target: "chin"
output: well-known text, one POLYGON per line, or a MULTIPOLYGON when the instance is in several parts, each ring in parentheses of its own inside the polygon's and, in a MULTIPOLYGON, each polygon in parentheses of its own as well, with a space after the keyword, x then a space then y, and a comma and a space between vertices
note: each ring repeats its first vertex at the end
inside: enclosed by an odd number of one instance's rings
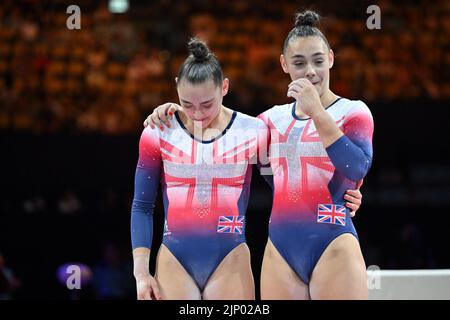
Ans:
POLYGON ((194 124, 198 127, 201 127, 203 129, 209 126, 210 125, 210 121, 209 120, 205 121, 206 120, 201 121, 197 120, 194 120, 194 124), (201 126, 197 125, 201 122, 201 126))
POLYGON ((319 85, 315 85, 315 87, 320 97, 321 95, 322 97, 323 92, 324 92, 323 88, 319 85))

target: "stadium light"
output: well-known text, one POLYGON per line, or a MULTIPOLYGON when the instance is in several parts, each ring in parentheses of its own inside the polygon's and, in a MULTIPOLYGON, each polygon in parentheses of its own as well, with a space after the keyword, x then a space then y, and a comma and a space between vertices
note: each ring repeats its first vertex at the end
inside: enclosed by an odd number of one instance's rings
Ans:
POLYGON ((129 7, 129 1, 127 0, 110 0, 108 4, 108 8, 111 13, 124 13, 128 11, 129 7))

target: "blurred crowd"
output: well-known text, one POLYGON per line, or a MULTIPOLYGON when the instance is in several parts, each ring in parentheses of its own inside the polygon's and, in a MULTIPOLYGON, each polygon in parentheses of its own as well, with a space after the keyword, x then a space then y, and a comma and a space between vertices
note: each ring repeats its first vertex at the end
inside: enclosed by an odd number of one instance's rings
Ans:
MULTIPOLYGON (((286 88, 289 80, 279 65, 279 57, 284 39, 293 24, 294 13, 300 9, 298 3, 287 1, 185 1, 169 0, 149 2, 131 1, 130 11, 123 14, 112 14, 108 9, 108 2, 78 1, 81 11, 81 30, 69 30, 66 26, 68 3, 63 1, 5 0, 0 8, 0 128, 36 132, 98 132, 106 134, 120 134, 134 132, 140 128, 143 119, 155 106, 168 101, 177 101, 174 79, 180 64, 186 56, 186 41, 194 35, 206 40, 223 64, 225 75, 231 79, 231 91, 224 102, 230 107, 252 114, 258 114, 273 104, 286 103, 286 88)), ((444 71, 450 66, 450 5, 449 1, 437 0, 432 5, 427 1, 378 1, 381 11, 381 30, 369 30, 366 25, 368 5, 345 0, 339 2, 325 1, 313 7, 325 16, 321 28, 334 50, 336 59, 331 76, 331 87, 337 94, 370 102, 414 99, 418 98, 439 99, 450 99, 450 75, 444 71)))

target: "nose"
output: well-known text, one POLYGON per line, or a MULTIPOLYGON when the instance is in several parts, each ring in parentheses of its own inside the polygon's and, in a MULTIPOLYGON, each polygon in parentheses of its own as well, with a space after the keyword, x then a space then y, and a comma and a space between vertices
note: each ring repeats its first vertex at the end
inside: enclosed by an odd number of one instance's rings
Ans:
POLYGON ((314 69, 312 65, 310 64, 308 64, 306 69, 306 73, 305 74, 306 78, 310 79, 310 78, 312 79, 315 75, 316 74, 314 69))
POLYGON ((202 118, 203 114, 203 112, 202 112, 198 109, 197 108, 194 112, 194 117, 197 119, 202 118))

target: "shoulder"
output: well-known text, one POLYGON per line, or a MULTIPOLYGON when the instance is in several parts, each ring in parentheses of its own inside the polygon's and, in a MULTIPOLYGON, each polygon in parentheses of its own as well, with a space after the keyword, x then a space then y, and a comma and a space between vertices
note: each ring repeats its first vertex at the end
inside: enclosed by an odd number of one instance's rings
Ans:
POLYGON ((342 100, 342 104, 341 102, 342 107, 346 113, 362 112, 364 113, 371 114, 371 112, 369 108, 366 103, 360 100, 352 100, 345 98, 341 98, 342 100))
POLYGON ((142 138, 146 138, 159 137, 160 133, 160 129, 159 131, 158 128, 152 129, 149 125, 142 130, 141 136, 141 140, 142 138))
POLYGON ((374 124, 374 120, 370 110, 368 106, 364 102, 360 100, 353 100, 345 99, 339 108, 343 108, 337 113, 341 116, 343 116, 343 123, 344 127, 358 127, 360 132, 363 128, 367 128, 373 131, 374 124))
POLYGON ((237 121, 241 127, 253 128, 257 129, 266 128, 266 125, 263 120, 257 117, 255 117, 236 111, 236 116, 235 121, 237 121))
POLYGON ((289 103, 287 104, 279 105, 275 105, 271 108, 260 114, 258 117, 259 118, 266 122, 270 119, 276 119, 282 117, 286 117, 286 114, 288 114, 292 112, 293 103, 289 103))
POLYGON ((160 130, 156 128, 154 129, 153 129, 148 126, 144 128, 141 134, 139 143, 141 148, 144 147, 144 148, 148 148, 153 147, 159 145, 160 134, 160 130))

